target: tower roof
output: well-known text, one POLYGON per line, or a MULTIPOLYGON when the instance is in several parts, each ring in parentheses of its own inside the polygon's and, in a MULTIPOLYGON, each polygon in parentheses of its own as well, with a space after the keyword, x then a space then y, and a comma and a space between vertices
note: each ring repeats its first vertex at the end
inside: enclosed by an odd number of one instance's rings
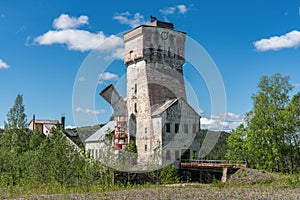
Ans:
POLYGON ((174 27, 173 23, 166 22, 155 20, 149 24, 147 25, 150 26, 163 28, 174 29, 174 27))

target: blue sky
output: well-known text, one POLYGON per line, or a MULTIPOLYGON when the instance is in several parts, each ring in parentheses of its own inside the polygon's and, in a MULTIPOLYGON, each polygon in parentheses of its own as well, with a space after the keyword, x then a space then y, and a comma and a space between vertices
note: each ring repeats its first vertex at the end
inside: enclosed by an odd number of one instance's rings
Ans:
POLYGON ((1 87, 0 98, 0 126, 2 126, 17 94, 23 94, 25 107, 29 121, 34 113, 38 119, 59 119, 63 113, 66 117, 66 124, 72 126, 76 125, 73 118, 73 113, 80 113, 88 119, 79 125, 89 125, 95 122, 88 120, 90 115, 96 118, 99 123, 106 122, 112 112, 111 108, 97 94, 110 83, 117 84, 120 91, 124 86, 124 75, 126 68, 119 58, 122 51, 122 33, 138 25, 149 22, 150 15, 156 16, 160 20, 174 22, 175 29, 186 32, 188 36, 197 41, 208 53, 215 63, 223 80, 226 93, 226 113, 211 113, 210 95, 203 79, 193 73, 193 68, 187 63, 184 67, 185 78, 190 82, 193 89, 196 93, 198 105, 195 109, 203 116, 202 122, 204 127, 212 129, 220 125, 219 118, 226 115, 227 119, 223 124, 227 130, 234 127, 241 122, 243 115, 250 110, 252 105, 251 96, 257 90, 256 86, 261 76, 268 75, 278 72, 285 76, 290 76, 291 83, 295 85, 293 94, 300 90, 300 12, 300 0, 285 1, 281 0, 249 1, 239 1, 235 0, 223 1, 155 1, 107 1, 85 0, 69 1, 47 0, 31 1, 18 0, 12 1, 0 1, 0 83, 1 87), (73 107, 73 88, 76 82, 85 82, 89 77, 81 76, 79 72, 84 63, 95 47, 99 52, 108 54, 114 58, 113 63, 109 65, 105 72, 95 68, 96 83, 94 81, 95 92, 91 95, 95 102, 95 106, 90 107, 82 106, 73 107), (101 42, 107 38, 111 39, 109 44, 101 42))

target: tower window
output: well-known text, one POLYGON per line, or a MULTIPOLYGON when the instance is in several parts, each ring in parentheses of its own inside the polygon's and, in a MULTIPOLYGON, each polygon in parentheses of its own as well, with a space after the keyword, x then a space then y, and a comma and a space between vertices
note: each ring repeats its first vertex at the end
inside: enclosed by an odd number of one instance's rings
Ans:
POLYGON ((147 145, 145 145, 145 153, 147 150, 147 145))
POLYGON ((134 103, 134 109, 136 113, 137 111, 137 103, 134 103))
POLYGON ((145 133, 147 133, 147 128, 145 128, 145 133))
POLYGON ((137 84, 135 84, 134 91, 135 95, 137 92, 137 84))
POLYGON ((133 59, 134 57, 133 51, 132 50, 128 53, 130 53, 130 58, 133 59))
POLYGON ((166 123, 166 132, 170 133, 171 131, 170 123, 166 123))

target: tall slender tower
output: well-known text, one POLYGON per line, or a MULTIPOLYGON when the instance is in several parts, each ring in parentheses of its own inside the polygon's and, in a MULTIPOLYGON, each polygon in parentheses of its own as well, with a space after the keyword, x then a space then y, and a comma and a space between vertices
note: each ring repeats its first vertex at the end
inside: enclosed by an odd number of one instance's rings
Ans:
POLYGON ((124 34, 124 43, 125 47, 124 62, 127 67, 127 91, 128 131, 130 137, 136 141, 137 148, 140 159, 146 159, 153 154, 153 150, 157 144, 161 139, 161 132, 157 134, 153 124, 152 116, 152 112, 161 106, 167 101, 171 99, 176 99, 183 98, 186 102, 186 95, 182 67, 185 62, 184 49, 186 33, 174 30, 173 24, 156 20, 147 25, 142 25, 124 34))

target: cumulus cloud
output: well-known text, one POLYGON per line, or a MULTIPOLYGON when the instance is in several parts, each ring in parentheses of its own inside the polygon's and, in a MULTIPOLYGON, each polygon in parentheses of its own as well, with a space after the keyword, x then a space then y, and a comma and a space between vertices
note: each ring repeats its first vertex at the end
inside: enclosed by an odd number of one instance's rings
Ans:
POLYGON ((169 8, 161 9, 160 8, 160 12, 165 15, 170 15, 175 13, 176 9, 176 7, 167 7, 169 8))
POLYGON ((75 17, 70 17, 69 15, 65 14, 61 14, 58 18, 54 19, 53 23, 53 27, 57 29, 65 29, 76 28, 82 25, 87 24, 88 24, 88 17, 83 15, 77 18, 75 17))
POLYGON ((244 116, 242 115, 231 113, 225 113, 221 114, 214 114, 208 117, 202 117, 201 120, 201 128, 203 129, 207 129, 213 131, 217 131, 221 130, 224 131, 228 131, 228 132, 235 128, 242 123, 244 123, 244 116))
POLYGON ((135 13, 133 16, 130 12, 126 12, 119 14, 115 14, 113 17, 113 19, 117 20, 119 23, 123 24, 128 25, 133 28, 134 28, 142 24, 147 24, 150 22, 145 20, 144 16, 139 13, 135 13))
POLYGON ((258 51, 259 51, 280 50, 286 48, 296 48, 300 46, 300 32, 296 30, 292 31, 280 36, 274 36, 267 39, 262 39, 253 43, 255 47, 258 51))
POLYGON ((8 69, 9 67, 10 66, 1 59, 0 60, 0 69, 8 69))
POLYGON ((122 48, 123 43, 123 39, 114 35, 107 36, 101 31, 94 33, 85 30, 75 29, 79 26, 83 24, 88 24, 88 16, 80 16, 79 18, 71 17, 65 14, 61 15, 53 21, 54 30, 50 30, 43 34, 35 38, 34 39, 34 44, 44 45, 63 44, 67 46, 69 50, 79 51, 83 52, 93 50, 95 49, 104 52, 109 52, 113 57, 118 52, 120 48, 122 48))
POLYGON ((178 12, 181 14, 185 14, 188 10, 186 6, 184 5, 177 5, 178 12))
POLYGON ((4 129, 4 125, 2 125, 1 124, 0 129, 4 129))
POLYGON ((106 113, 106 110, 102 109, 98 110, 86 109, 79 107, 78 106, 75 110, 76 112, 88 114, 93 115, 97 115, 101 114, 106 113))
POLYGON ((83 52, 95 49, 103 51, 113 51, 118 47, 122 45, 123 41, 122 39, 118 37, 113 35, 106 37, 103 32, 93 33, 83 30, 66 29, 64 30, 51 30, 40 36, 34 39, 34 43, 35 42, 41 45, 63 44, 67 45, 69 50, 78 50, 83 52))
POLYGON ((112 52, 111 57, 114 58, 123 59, 124 57, 124 48, 120 47, 118 48, 117 48, 112 52))
POLYGON ((110 81, 115 80, 115 81, 119 80, 119 76, 116 74, 114 74, 109 72, 105 72, 101 74, 99 74, 99 78, 98 83, 100 84, 102 84, 106 81, 110 81))
POLYGON ((160 9, 160 12, 165 15, 171 15, 176 13, 180 14, 184 14, 187 13, 188 9, 185 5, 182 4, 180 5, 175 6, 162 9, 160 9))
POLYGON ((64 128, 67 129, 75 129, 76 127, 77 126, 68 125, 64 128))

